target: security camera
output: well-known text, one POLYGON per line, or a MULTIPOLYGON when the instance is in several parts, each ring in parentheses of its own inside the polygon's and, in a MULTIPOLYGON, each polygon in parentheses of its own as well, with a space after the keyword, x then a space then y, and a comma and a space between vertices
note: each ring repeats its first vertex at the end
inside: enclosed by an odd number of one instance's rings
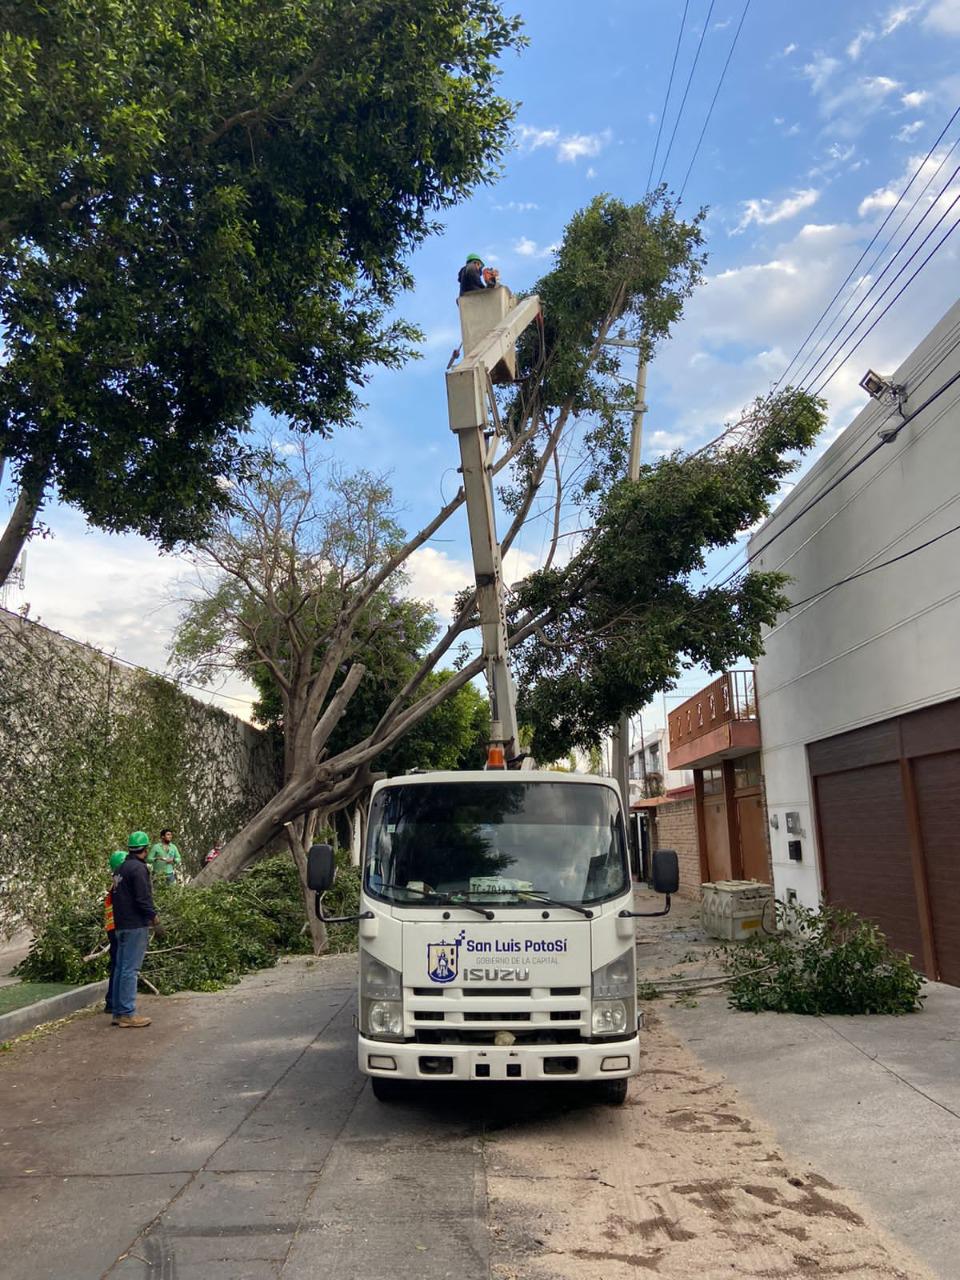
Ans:
POLYGON ((890 384, 888 379, 869 369, 860 381, 859 386, 872 398, 878 400, 882 399, 890 384))

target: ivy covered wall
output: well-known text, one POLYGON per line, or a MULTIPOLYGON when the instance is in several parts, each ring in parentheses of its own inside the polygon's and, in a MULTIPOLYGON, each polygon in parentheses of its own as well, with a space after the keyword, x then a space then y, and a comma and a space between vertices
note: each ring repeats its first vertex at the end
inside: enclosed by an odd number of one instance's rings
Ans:
POLYGON ((108 854, 125 845, 130 830, 145 829, 154 841, 162 828, 170 827, 190 873, 217 840, 232 833, 278 789, 279 762, 275 739, 231 715, 190 698, 167 681, 130 668, 18 616, 0 610, 0 935, 22 924, 37 927, 52 899, 84 899, 103 890, 108 854))

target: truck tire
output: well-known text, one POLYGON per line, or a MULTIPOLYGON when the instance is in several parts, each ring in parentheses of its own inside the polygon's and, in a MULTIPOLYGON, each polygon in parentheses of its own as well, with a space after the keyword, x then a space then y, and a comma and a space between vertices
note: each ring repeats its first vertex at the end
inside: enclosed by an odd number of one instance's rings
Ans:
POLYGON ((609 1106, 622 1106, 626 1102, 629 1081, 627 1077, 602 1082, 599 1086, 599 1093, 600 1101, 609 1106))
POLYGON ((371 1076, 371 1085, 374 1096, 380 1102, 392 1102, 401 1098, 404 1094, 403 1081, 380 1076, 371 1076))

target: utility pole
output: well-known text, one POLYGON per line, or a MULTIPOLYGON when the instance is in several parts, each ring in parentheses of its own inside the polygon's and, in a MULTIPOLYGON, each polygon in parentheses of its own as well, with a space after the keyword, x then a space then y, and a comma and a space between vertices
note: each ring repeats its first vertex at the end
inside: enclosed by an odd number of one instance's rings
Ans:
MULTIPOLYGON (((628 478, 633 481, 639 480, 642 441, 643 419, 648 407, 645 400, 647 369, 647 363, 643 356, 640 342, 622 339, 608 340, 607 345, 636 348, 638 352, 638 359, 632 420, 628 470, 628 478)), ((629 822, 630 807, 629 766, 631 728, 629 714, 623 713, 620 718, 619 727, 613 738, 612 751, 614 766, 614 774, 620 787, 626 817, 629 822)))

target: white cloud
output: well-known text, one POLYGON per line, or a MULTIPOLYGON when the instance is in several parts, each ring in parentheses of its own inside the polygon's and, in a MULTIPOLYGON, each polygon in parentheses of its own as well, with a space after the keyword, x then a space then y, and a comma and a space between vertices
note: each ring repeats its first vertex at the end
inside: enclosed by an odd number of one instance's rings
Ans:
POLYGON ((924 18, 924 26, 951 35, 960 35, 960 0, 937 0, 924 18))
POLYGON ((592 165, 586 170, 585 177, 588 179, 592 179, 596 178, 597 174, 596 170, 592 165))
POLYGON ((920 3, 895 6, 890 10, 880 24, 879 29, 866 28, 861 30, 848 46, 847 52, 851 59, 857 61, 865 45, 879 39, 887 38, 895 31, 911 19, 922 7, 920 3))
POLYGON ((767 199, 753 199, 743 202, 741 219, 731 234, 738 234, 754 223, 761 226, 772 225, 789 219, 816 203, 820 194, 818 190, 812 188, 796 192, 778 202, 767 199))
POLYGON ((896 135, 896 139, 900 141, 910 141, 918 131, 924 127, 925 121, 921 120, 917 120, 907 124, 903 125, 896 135))
POLYGON ((859 32, 850 43, 847 48, 848 56, 854 61, 858 60, 865 45, 876 39, 876 35, 872 30, 864 29, 859 32))
POLYGON ((881 36, 886 37, 912 18, 923 6, 920 2, 914 4, 898 5, 891 9, 884 20, 881 29, 881 36))
POLYGON ((826 89, 826 82, 822 82, 825 91, 820 93, 820 114, 830 121, 830 128, 837 135, 844 138, 850 138, 859 134, 871 118, 884 108, 893 94, 899 95, 901 83, 887 76, 879 75, 844 80, 842 84, 826 89))
POLYGON ((540 209, 538 202, 528 201, 510 201, 504 204, 493 204, 494 211, 503 212, 514 212, 523 213, 540 209))
POLYGON ((812 61, 804 66, 802 73, 810 82, 814 93, 820 93, 826 86, 841 65, 839 59, 818 53, 812 61))
POLYGON ((797 51, 798 47, 797 43, 791 42, 786 45, 781 52, 780 57, 787 57, 797 51))
POLYGON ((528 237, 522 237, 513 244, 513 250, 521 256, 531 258, 546 258, 555 252, 559 246, 556 242, 543 247, 528 237))
MULTIPOLYGON (((409 581, 407 591, 410 596, 431 602, 442 619, 446 620, 452 617, 456 595, 474 584, 474 574, 470 559, 452 556, 447 552, 428 545, 420 548, 411 555, 406 566, 409 581)), ((503 565, 504 580, 508 586, 517 583, 540 566, 533 555, 518 549, 511 549, 504 558, 503 565)))
POLYGON ((521 123, 516 128, 516 136, 521 149, 528 151, 532 151, 544 146, 553 146, 559 141, 560 135, 557 129, 540 129, 521 123))
POLYGON ((530 152, 546 147, 553 150, 558 162, 572 163, 582 158, 595 156, 611 142, 612 134, 610 128, 597 133, 576 133, 564 135, 556 128, 542 129, 521 123, 516 127, 515 134, 521 151, 530 152))
POLYGON ((911 91, 901 96, 901 101, 905 108, 911 109, 915 109, 923 105, 930 97, 929 91, 911 91))
MULTIPOLYGON (((27 546, 25 590, 9 603, 16 610, 29 603, 30 617, 72 638, 152 670, 165 672, 167 649, 182 606, 177 598, 190 596, 190 564, 184 556, 162 555, 153 545, 136 535, 118 536, 91 530, 77 513, 55 506, 45 517, 54 530, 53 538, 32 540, 27 546)), ((236 676, 214 686, 223 696, 188 691, 203 701, 213 701, 233 713, 248 718, 253 696, 251 687, 236 676)))
POLYGON ((582 157, 591 157, 596 155, 609 143, 611 136, 610 130, 605 130, 599 134, 575 134, 561 140, 557 150, 558 160, 566 162, 573 162, 582 157))
POLYGON ((918 217, 937 199, 946 205, 957 192, 957 185, 948 186, 939 194, 945 183, 945 163, 949 154, 947 148, 942 147, 928 157, 916 153, 906 159, 903 173, 884 186, 876 189, 863 199, 858 207, 858 215, 863 218, 892 208, 912 178, 911 199, 924 193, 918 208, 918 217), (925 191, 929 182, 930 189, 925 191))

